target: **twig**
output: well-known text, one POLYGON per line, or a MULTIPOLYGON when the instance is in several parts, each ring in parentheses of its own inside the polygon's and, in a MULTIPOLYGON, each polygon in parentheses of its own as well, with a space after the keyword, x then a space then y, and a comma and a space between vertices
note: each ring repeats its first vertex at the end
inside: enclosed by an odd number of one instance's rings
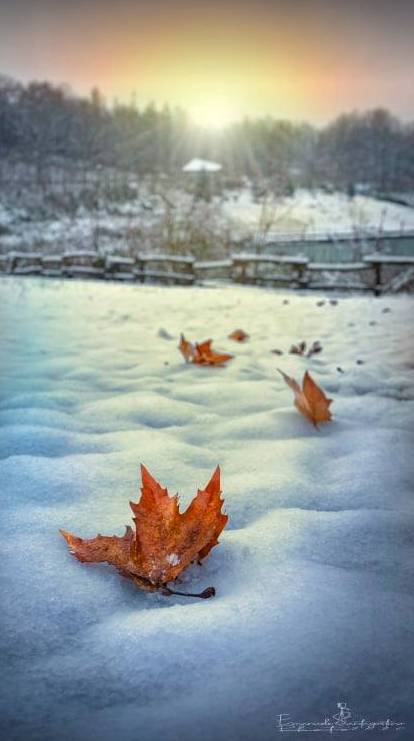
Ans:
POLYGON ((174 590, 166 586, 162 588, 162 593, 167 596, 174 595, 206 599, 213 597, 216 593, 215 587, 210 587, 206 588, 203 592, 199 593, 191 593, 174 590))

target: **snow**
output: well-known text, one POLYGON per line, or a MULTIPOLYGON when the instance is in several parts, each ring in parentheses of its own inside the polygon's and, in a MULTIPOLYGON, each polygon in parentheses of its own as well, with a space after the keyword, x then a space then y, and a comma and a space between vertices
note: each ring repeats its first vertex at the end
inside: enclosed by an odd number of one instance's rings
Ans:
POLYGON ((380 230, 385 232, 414 230, 414 209, 390 202, 383 201, 367 196, 356 196, 352 198, 341 192, 326 193, 318 190, 297 189, 293 195, 282 199, 270 198, 260 201, 254 201, 250 189, 242 189, 237 198, 225 203, 223 210, 233 222, 248 229, 263 229, 265 225, 269 227, 268 238, 279 235, 326 236, 341 234, 363 234, 367 232, 380 230))
POLYGON ((180 562, 180 560, 177 554, 173 553, 172 553, 167 556, 167 560, 170 565, 175 566, 179 564, 180 562))
POLYGON ((197 173, 202 172, 216 172, 222 170, 222 165, 218 163, 212 161, 196 158, 191 160, 182 168, 183 172, 197 173))
POLYGON ((414 563, 412 548, 414 523, 412 434, 414 405, 412 297, 338 297, 338 304, 320 303, 320 296, 235 286, 193 288, 142 286, 4 278, 0 281, 2 376, 0 403, 2 596, 0 643, 3 659, 2 722, 8 740, 85 741, 92 735, 105 741, 274 740, 277 736, 276 716, 288 712, 294 720, 312 721, 337 712, 336 702, 345 701, 358 717, 407 722, 398 739, 413 739, 414 563), (131 517, 128 501, 139 497, 138 471, 140 462, 186 506, 219 462, 229 525, 203 566, 191 566, 177 589, 198 592, 213 584, 217 596, 207 601, 143 593, 106 565, 82 565, 71 557, 58 527, 89 538, 98 532, 122 534, 131 517), (334 421, 317 432, 294 408, 291 392, 276 371, 276 366, 299 379, 307 367, 333 401, 334 421), (200 340, 213 336, 215 347, 237 356, 224 369, 186 365, 177 349, 179 332, 200 340), (324 350, 310 359, 287 354, 291 343, 319 340, 324 350), (240 325, 251 337, 246 343, 231 343, 227 334, 240 325), (276 347, 284 351, 280 358, 269 352, 276 347))
POLYGON ((363 196, 351 198, 340 192, 331 193, 299 189, 294 195, 286 198, 267 197, 255 199, 249 187, 224 192, 222 196, 215 196, 209 204, 201 201, 195 203, 192 195, 178 188, 169 188, 165 194, 169 207, 161 196, 143 184, 136 198, 122 203, 100 200, 97 208, 88 210, 83 205, 70 214, 28 203, 27 208, 0 205, 0 253, 23 249, 54 253, 77 249, 97 249, 110 254, 122 252, 132 254, 138 251, 154 251, 154 245, 159 246, 162 253, 169 246, 166 226, 173 217, 177 230, 179 225, 183 233, 193 233, 193 226, 197 226, 197 232, 205 230, 212 242, 217 241, 215 257, 222 257, 218 246, 225 231, 229 229, 235 242, 265 234, 267 240, 285 238, 292 239, 336 237, 341 234, 361 236, 368 234, 410 232, 414 231, 414 208, 363 196))

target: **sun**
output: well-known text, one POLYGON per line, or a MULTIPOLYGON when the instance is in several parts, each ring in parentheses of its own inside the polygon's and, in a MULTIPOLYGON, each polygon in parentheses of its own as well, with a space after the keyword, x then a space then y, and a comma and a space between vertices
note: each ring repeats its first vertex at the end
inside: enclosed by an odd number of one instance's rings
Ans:
POLYGON ((236 109, 229 104, 222 100, 206 100, 202 102, 188 106, 190 116, 193 123, 204 128, 215 130, 220 130, 233 123, 240 118, 236 109))

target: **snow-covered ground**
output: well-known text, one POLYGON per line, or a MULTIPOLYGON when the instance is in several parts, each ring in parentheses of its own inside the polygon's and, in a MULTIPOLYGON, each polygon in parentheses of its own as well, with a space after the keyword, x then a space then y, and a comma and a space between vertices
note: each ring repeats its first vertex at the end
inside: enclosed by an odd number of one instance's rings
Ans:
POLYGON ((255 202, 249 189, 242 190, 237 199, 227 202, 224 207, 224 211, 233 222, 248 229, 263 229, 266 225, 272 235, 282 234, 321 235, 335 235, 339 233, 351 233, 363 234, 368 231, 406 231, 414 229, 414 208, 379 200, 372 197, 359 195, 352 198, 341 192, 329 193, 300 189, 292 196, 281 199, 268 198, 261 202, 255 202))
POLYGON ((99 249, 107 252, 128 251, 135 252, 169 248, 171 240, 183 239, 187 235, 189 252, 197 234, 208 235, 217 252, 226 232, 230 234, 233 241, 243 240, 266 234, 270 238, 279 236, 335 236, 342 233, 360 236, 372 232, 405 232, 414 230, 414 208, 363 196, 349 197, 342 193, 326 193, 321 191, 297 190, 292 197, 255 199, 250 189, 246 188, 227 192, 208 203, 193 200, 193 196, 177 188, 167 190, 164 198, 143 186, 134 200, 118 203, 99 201, 99 207, 92 211, 81 206, 71 214, 48 209, 33 205, 25 207, 3 203, 0 196, 0 252, 24 249, 60 253, 68 249, 99 249))
POLYGON ((414 739, 413 675, 414 641, 413 477, 414 374, 411 297, 340 297, 336 306, 315 296, 242 287, 170 288, 3 278, 0 283, 1 325, 0 479, 2 483, 1 574, 2 722, 6 741, 196 741, 272 741, 278 737, 277 714, 289 712, 296 721, 318 721, 337 712, 337 702, 345 702, 358 718, 407 723, 406 729, 347 734, 354 737, 414 739), (140 461, 172 492, 180 491, 184 506, 220 463, 225 504, 231 521, 207 560, 184 575, 182 586, 194 592, 214 584, 217 597, 204 601, 142 593, 106 565, 85 566, 72 559, 57 529, 62 527, 82 536, 121 533, 131 517, 128 500, 138 498, 140 461), (277 366, 299 378, 307 367, 333 401, 334 421, 317 431, 293 407, 291 392, 276 371, 277 366), (191 339, 214 338, 217 349, 235 352, 235 358, 224 369, 186 365, 176 347, 181 330, 191 339), (287 354, 291 342, 320 340, 324 351, 310 360, 287 354), (240 326, 252 335, 246 344, 232 343, 226 336, 240 326))

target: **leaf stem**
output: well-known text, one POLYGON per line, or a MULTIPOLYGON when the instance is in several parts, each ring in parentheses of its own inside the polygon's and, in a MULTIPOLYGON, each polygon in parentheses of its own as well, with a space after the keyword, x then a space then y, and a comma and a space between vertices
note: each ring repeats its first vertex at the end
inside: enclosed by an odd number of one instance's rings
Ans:
POLYGON ((211 597, 215 596, 216 592, 214 587, 209 587, 204 590, 200 593, 191 593, 179 591, 171 589, 167 586, 162 587, 162 593, 168 596, 172 595, 176 595, 190 597, 205 599, 211 598, 211 597))

